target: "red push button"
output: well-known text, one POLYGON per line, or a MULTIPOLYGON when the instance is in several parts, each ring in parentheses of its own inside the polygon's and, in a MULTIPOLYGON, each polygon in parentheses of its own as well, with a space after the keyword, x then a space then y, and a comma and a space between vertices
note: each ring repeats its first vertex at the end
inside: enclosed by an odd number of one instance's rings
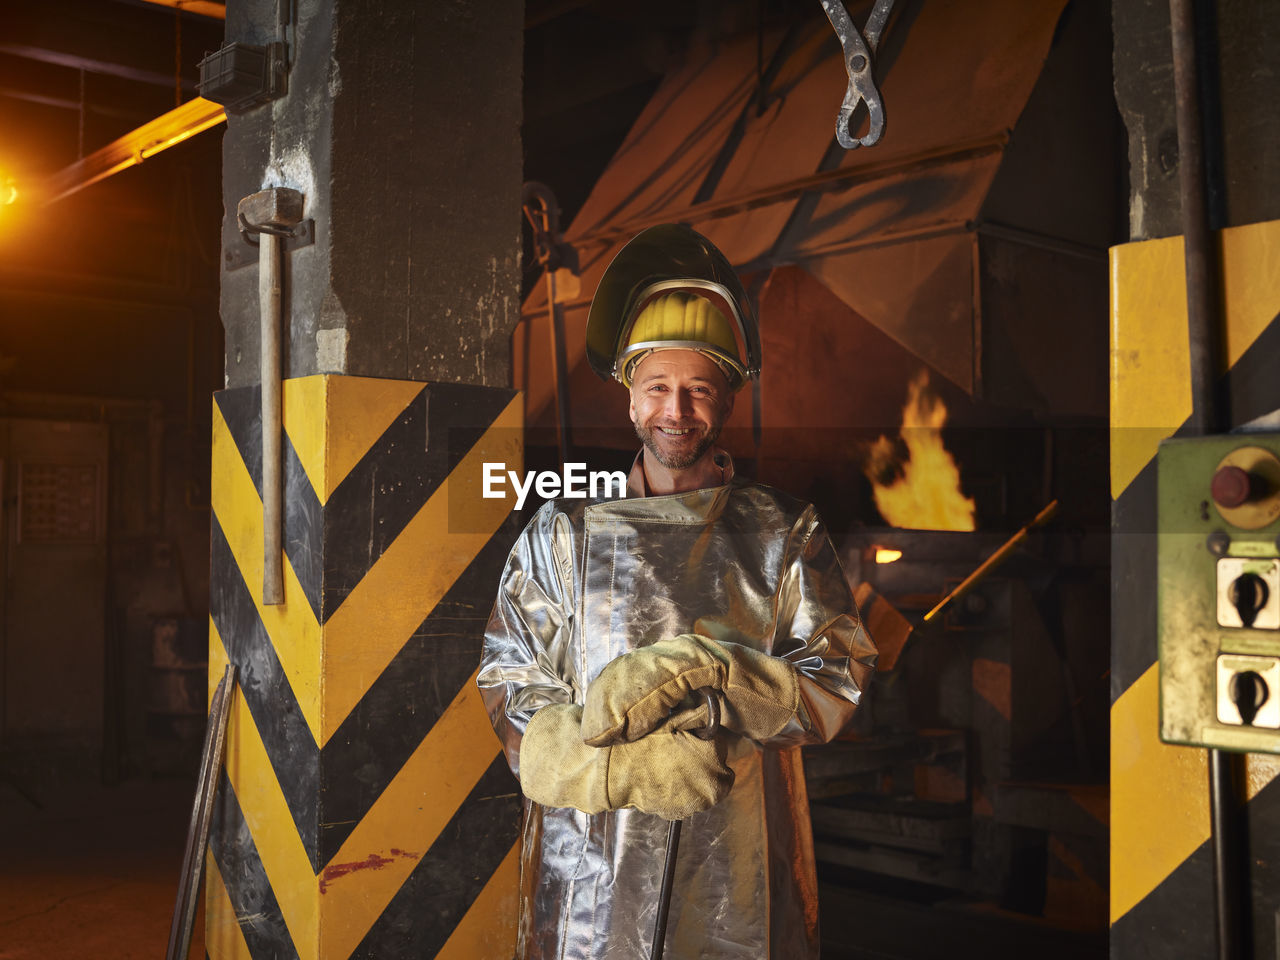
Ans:
POLYGON ((1211 485, 1211 495, 1218 506, 1229 509, 1240 507, 1250 499, 1252 485, 1250 475, 1239 466, 1229 465, 1220 468, 1214 475, 1211 485))

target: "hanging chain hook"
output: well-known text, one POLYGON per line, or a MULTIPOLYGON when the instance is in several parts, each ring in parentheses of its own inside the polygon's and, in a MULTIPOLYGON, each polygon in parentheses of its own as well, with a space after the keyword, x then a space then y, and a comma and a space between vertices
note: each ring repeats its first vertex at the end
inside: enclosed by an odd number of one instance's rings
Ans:
POLYGON ((858 31, 844 6, 842 0, 819 0, 841 44, 848 78, 848 85, 836 122, 837 141, 846 149, 853 149, 859 146, 871 146, 879 141, 885 127, 885 109, 873 72, 873 58, 896 0, 877 0, 863 31, 858 31), (861 138, 854 137, 850 131, 850 123, 859 103, 865 103, 869 118, 869 131, 861 138))

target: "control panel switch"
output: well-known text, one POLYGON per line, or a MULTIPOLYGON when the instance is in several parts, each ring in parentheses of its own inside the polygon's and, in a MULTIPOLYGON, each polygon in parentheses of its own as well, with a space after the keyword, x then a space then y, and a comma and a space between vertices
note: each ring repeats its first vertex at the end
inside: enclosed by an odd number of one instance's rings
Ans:
POLYGON ((1217 623, 1223 627, 1280 630, 1280 560, 1269 558, 1224 557, 1217 561, 1217 623))
POLYGON ((1236 655, 1222 655, 1217 658, 1217 720, 1223 724, 1272 729, 1280 729, 1280 658, 1236 655))

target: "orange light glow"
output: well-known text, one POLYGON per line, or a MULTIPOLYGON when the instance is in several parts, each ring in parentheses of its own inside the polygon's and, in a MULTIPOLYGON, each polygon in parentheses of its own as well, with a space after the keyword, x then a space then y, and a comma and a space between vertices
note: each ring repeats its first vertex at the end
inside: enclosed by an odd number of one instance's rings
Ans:
POLYGON ((894 562, 900 559, 903 555, 901 550, 877 547, 875 553, 875 562, 878 564, 885 564, 894 562))
POLYGON ((0 206, 11 205, 18 199, 19 192, 12 177, 0 178, 0 206))
POLYGON ((976 528, 974 500, 961 494, 959 468, 943 444, 942 429, 948 416, 942 400, 928 390, 928 373, 923 371, 910 382, 899 436, 907 453, 903 460, 898 443, 885 436, 880 436, 872 446, 865 471, 872 483, 876 505, 885 521, 891 526, 918 529, 971 531, 976 528))

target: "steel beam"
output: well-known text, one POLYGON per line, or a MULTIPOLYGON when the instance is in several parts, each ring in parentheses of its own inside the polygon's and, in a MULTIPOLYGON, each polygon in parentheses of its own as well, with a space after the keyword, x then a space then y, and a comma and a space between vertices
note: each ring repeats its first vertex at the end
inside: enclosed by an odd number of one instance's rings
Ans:
POLYGON ((223 106, 201 98, 195 98, 133 130, 91 154, 53 174, 40 186, 39 193, 43 204, 48 205, 115 174, 224 121, 225 113, 223 106))
POLYGON ((144 2, 177 9, 184 13, 188 13, 220 20, 226 20, 226 4, 209 0, 141 0, 144 2))
MULTIPOLYGON (((174 86, 174 75, 141 69, 109 61, 94 59, 35 46, 10 43, 0 43, 0 54, 46 63, 95 74, 107 75, 151 85, 170 87, 174 86)), ((192 89, 194 85, 188 81, 183 84, 184 89, 192 89)))

